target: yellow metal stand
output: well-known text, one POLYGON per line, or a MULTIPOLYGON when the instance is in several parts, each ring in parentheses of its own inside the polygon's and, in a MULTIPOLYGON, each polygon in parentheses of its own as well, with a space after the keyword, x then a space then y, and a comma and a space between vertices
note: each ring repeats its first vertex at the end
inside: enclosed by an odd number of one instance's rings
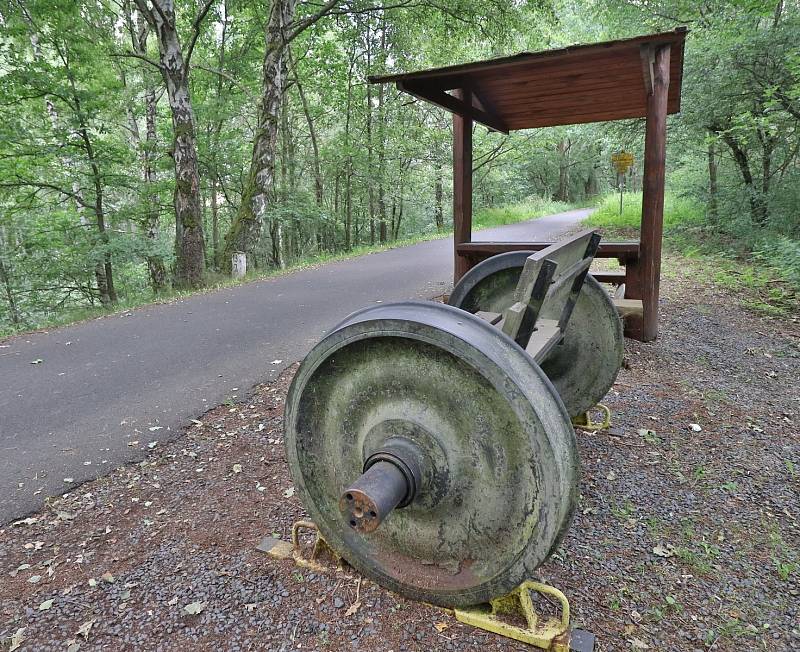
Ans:
POLYGON ((562 592, 551 586, 532 581, 526 581, 509 595, 491 600, 490 611, 478 609, 455 609, 455 615, 458 621, 525 643, 554 652, 570 652, 570 631, 569 626, 570 614, 568 600, 562 592), (551 618, 541 622, 531 599, 531 591, 557 598, 561 605, 561 619, 551 618), (527 624, 527 628, 509 624, 501 620, 500 616, 522 616, 527 624))
POLYGON ((605 404, 598 404, 592 409, 599 410, 603 413, 603 420, 598 422, 593 421, 589 411, 579 416, 572 419, 572 424, 585 430, 596 431, 608 428, 611 424, 611 411, 605 404))
POLYGON ((294 522, 291 533, 292 547, 292 557, 297 565, 318 572, 325 572, 331 570, 318 561, 320 554, 324 553, 328 553, 337 563, 341 563, 341 557, 333 551, 320 534, 316 524, 310 521, 301 521, 294 522), (310 556, 307 558, 303 556, 299 540, 299 533, 301 529, 311 530, 315 532, 315 541, 310 556))

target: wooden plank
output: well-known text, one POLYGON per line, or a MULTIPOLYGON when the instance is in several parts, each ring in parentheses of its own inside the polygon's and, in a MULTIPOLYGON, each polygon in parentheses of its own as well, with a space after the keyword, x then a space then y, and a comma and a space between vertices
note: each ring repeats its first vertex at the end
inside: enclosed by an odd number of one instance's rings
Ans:
MULTIPOLYGON (((472 213, 472 175, 473 161, 472 130, 473 122, 470 117, 453 114, 453 209, 454 231, 454 283, 458 282, 461 277, 469 269, 470 263, 459 253, 458 246, 471 241, 472 213)), ((471 92, 467 89, 458 91, 459 99, 466 104, 471 104, 471 92)))
MULTIPOLYGON (((569 100, 573 105, 578 104, 581 98, 592 97, 603 95, 608 101, 608 94, 619 91, 620 85, 624 84, 628 86, 634 83, 634 78, 625 78, 621 79, 615 78, 598 82, 590 80, 580 80, 573 82, 567 77, 561 83, 547 88, 543 88, 533 81, 524 85, 519 84, 494 87, 483 85, 479 87, 484 95, 490 95, 496 104, 504 107, 502 112, 507 113, 513 108, 520 109, 520 103, 524 101, 532 103, 530 108, 543 107, 551 105, 555 102, 566 104, 569 100)), ((636 96, 644 100, 646 95, 638 89, 636 96)), ((636 83, 640 83, 637 76, 636 83)))
POLYGON ((642 317, 644 308, 643 307, 643 302, 637 299, 619 298, 614 297, 612 300, 618 312, 622 318, 635 317, 642 317))
POLYGON ((628 331, 636 338, 646 342, 654 340, 658 332, 658 310, 663 224, 666 145, 667 96, 669 85, 670 47, 665 45, 655 52, 653 67, 653 92, 648 99, 648 106, 645 139, 640 257, 641 297, 644 306, 641 320, 635 319, 628 324, 628 331))
POLYGON ((638 50, 638 46, 643 43, 682 43, 687 35, 684 27, 674 31, 648 35, 622 40, 572 46, 561 49, 530 53, 459 65, 410 73, 369 77, 370 83, 379 83, 426 78, 444 77, 489 70, 493 72, 510 71, 521 66, 527 66, 534 62, 539 66, 549 63, 562 67, 568 60, 580 59, 587 65, 592 66, 594 61, 607 52, 638 50))
POLYGON ((555 345, 562 339, 562 332, 557 321, 549 319, 540 319, 537 323, 536 329, 532 335, 526 347, 526 352, 530 354, 537 363, 541 362, 555 345))
POLYGON ((626 278, 626 271, 622 269, 620 270, 616 270, 610 271, 606 270, 600 271, 590 271, 590 273, 598 282, 605 283, 609 283, 615 285, 619 285, 624 283, 626 278))
POLYGON ((475 315, 493 325, 498 324, 502 318, 502 313, 491 312, 487 311, 476 311, 475 315))
POLYGON ((562 314, 561 329, 565 327, 584 277, 590 265, 600 237, 594 229, 585 230, 536 252, 527 258, 517 284, 514 303, 504 314, 503 332, 525 347, 536 327, 539 315, 545 303, 555 304, 557 312, 562 314))
POLYGON ((449 111, 454 114, 468 117, 473 121, 482 124, 492 130, 507 134, 509 129, 499 118, 471 104, 471 93, 469 102, 449 94, 439 89, 420 83, 398 81, 397 88, 420 99, 425 100, 449 111))
MULTIPOLYGON (((457 246, 457 252, 483 259, 501 253, 512 251, 522 251, 526 250, 539 251, 554 244, 548 241, 520 242, 474 241, 463 243, 457 246)), ((639 241, 632 241, 601 242, 595 257, 600 258, 617 258, 627 260, 636 260, 639 256, 639 241)))

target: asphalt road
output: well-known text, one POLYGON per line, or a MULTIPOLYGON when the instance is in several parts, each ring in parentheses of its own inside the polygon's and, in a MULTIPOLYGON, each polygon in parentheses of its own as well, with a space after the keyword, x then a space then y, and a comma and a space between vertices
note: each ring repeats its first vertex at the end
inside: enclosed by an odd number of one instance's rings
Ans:
MULTIPOLYGON (((0 342, 0 524, 38 510, 47 496, 60 494, 82 482, 100 476, 126 462, 141 458, 146 450, 178 435, 187 422, 228 399, 246 396, 253 384, 274 378, 287 365, 302 358, 329 328, 351 312, 374 302, 435 297, 450 289, 452 269, 452 240, 446 239, 390 250, 204 294, 161 305, 155 305, 46 332, 27 334, 0 342)), ((576 210, 523 223, 482 231, 472 237, 476 240, 540 240, 553 238, 575 227, 590 211, 576 210)))

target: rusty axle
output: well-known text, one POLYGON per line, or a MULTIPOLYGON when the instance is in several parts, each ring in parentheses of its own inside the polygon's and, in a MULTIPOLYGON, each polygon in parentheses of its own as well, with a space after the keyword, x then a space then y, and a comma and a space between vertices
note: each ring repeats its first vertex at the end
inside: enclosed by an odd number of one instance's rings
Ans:
POLYGON ((422 455, 413 443, 402 438, 396 437, 386 441, 380 451, 370 456, 366 461, 363 474, 343 492, 339 501, 340 510, 351 528, 363 534, 373 532, 395 508, 404 507, 412 502, 421 488, 421 469, 422 455))

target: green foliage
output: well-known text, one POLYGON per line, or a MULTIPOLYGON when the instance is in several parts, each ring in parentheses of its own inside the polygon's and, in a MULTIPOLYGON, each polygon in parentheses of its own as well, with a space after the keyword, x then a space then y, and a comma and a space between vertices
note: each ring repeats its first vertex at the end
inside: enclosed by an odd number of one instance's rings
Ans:
MULTIPOLYGON (((600 200, 597 210, 591 214, 586 223, 592 226, 608 229, 639 229, 641 222, 641 214, 642 192, 629 192, 623 194, 623 210, 620 215, 620 199, 618 193, 607 194, 600 200)), ((668 192, 665 196, 664 215, 664 225, 665 231, 680 226, 686 226, 699 223, 704 211, 702 207, 697 200, 691 198, 678 196, 668 192)))
MULTIPOLYGON (((358 0, 341 5, 292 40, 278 128, 274 196, 268 201, 263 232, 248 264, 253 274, 268 274, 319 261, 447 234, 451 226, 451 116, 392 88, 367 84, 369 75, 420 69, 531 50, 637 35, 688 23, 680 116, 670 117, 665 225, 669 245, 691 255, 713 256, 722 284, 753 289, 752 304, 786 312, 800 286, 800 33, 800 8, 793 3, 662 0, 637 4, 621 0, 593 4, 460 0, 380 6, 358 0)), ((115 308, 102 287, 107 270, 113 273, 119 307, 170 294, 176 228, 173 201, 172 117, 160 71, 142 59, 160 57, 153 33, 139 51, 135 37, 143 23, 133 4, 22 0, 0 7, 0 306, 0 332, 26 329, 115 308), (148 114, 155 120, 148 137, 148 114)), ((602 199, 591 223, 628 234, 639 225, 643 148, 642 122, 622 121, 500 134, 476 127, 473 134, 475 228, 501 225, 602 199), (625 176, 625 208, 618 216, 617 178, 608 159, 621 148, 634 153, 636 163, 625 176)), ((201 23, 188 74, 196 136, 209 282, 216 282, 225 235, 239 208, 249 167, 262 83, 264 3, 217 1, 201 23)), ((197 3, 177 3, 177 29, 184 44, 191 35, 197 3)), ((320 5, 299 1, 295 18, 312 16, 320 5)))
POLYGON ((520 203, 512 204, 499 207, 486 207, 476 211, 473 220, 473 227, 476 229, 500 226, 570 210, 573 206, 567 203, 557 201, 542 197, 531 197, 520 203))

